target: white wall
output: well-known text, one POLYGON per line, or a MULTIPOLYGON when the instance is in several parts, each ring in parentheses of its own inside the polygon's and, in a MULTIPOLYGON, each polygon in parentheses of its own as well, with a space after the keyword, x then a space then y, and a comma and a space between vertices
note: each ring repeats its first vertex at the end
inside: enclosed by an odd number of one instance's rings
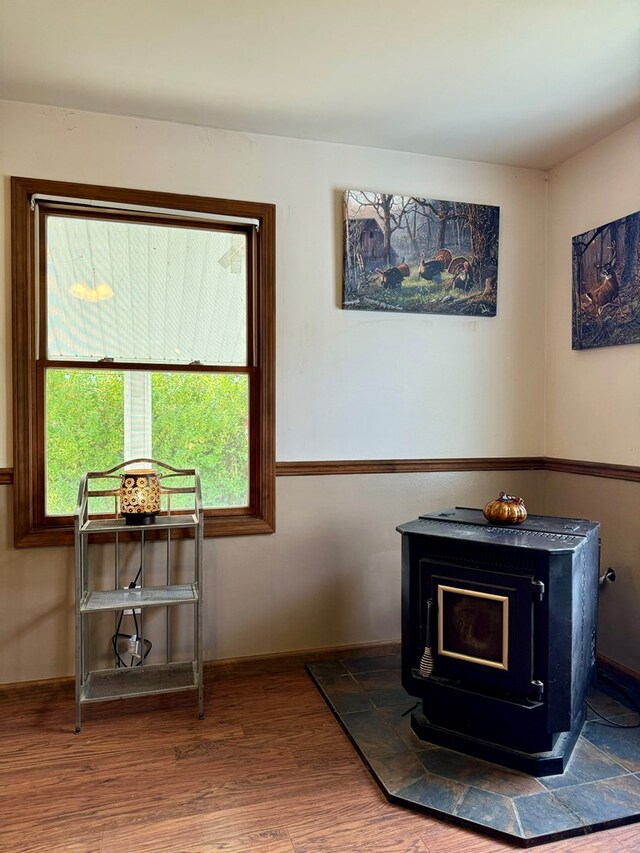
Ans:
MULTIPOLYGON (((545 183, 541 172, 348 146, 212 130, 190 126, 7 103, 0 104, 2 175, 18 175, 270 202, 277 204, 277 460, 534 455, 542 452, 543 357, 540 342, 544 314, 543 283, 545 183), (345 188, 370 189, 497 205, 501 208, 498 307, 497 318, 475 318, 346 311, 339 309, 342 243, 339 198, 345 188)), ((0 467, 11 464, 10 437, 0 434, 0 467)), ((1 404, 9 410, 10 390, 7 385, 1 404)))
MULTIPOLYGON (((190 126, 8 103, 0 104, 0 166, 7 215, 9 174, 271 202, 277 204, 277 460, 293 460, 536 455, 542 454, 545 218, 546 185, 541 172, 362 148, 219 131, 190 126), (341 254, 340 195, 345 188, 381 190, 501 206, 500 261, 497 318, 482 319, 340 311, 341 254)), ((278 480, 277 532, 272 536, 206 541, 206 650, 211 659, 324 646, 392 640, 399 638, 399 539, 394 526, 425 511, 454 504, 480 505, 500 489, 527 495, 530 510, 541 512, 536 473, 505 472, 501 474, 286 478, 278 480)), ((0 682, 67 675, 72 672, 72 549, 35 549, 16 553, 11 547, 10 487, 0 488, 0 567, 2 598, 0 682)), ((8 216, 4 236, 5 296, 0 371, 0 467, 11 466, 8 216)))
POLYGON ((549 174, 548 221, 548 281, 546 369, 546 425, 545 452, 547 456, 629 465, 640 465, 640 346, 628 345, 577 351, 571 351, 571 309, 572 283, 571 237, 640 209, 640 118, 557 167, 549 174))
MULTIPOLYGON (((548 277, 546 363, 546 425, 545 452, 547 456, 636 466, 640 465, 640 344, 579 351, 571 351, 572 237, 640 209, 640 120, 637 120, 554 169, 549 176, 548 217, 548 277)), ((605 588, 600 598, 598 652, 640 673, 640 623, 637 616, 640 599, 640 484, 580 476, 547 474, 544 502, 547 513, 589 517, 601 521, 602 567, 615 566, 617 582, 605 588)))
MULTIPOLYGON (((270 536, 210 539, 205 541, 203 614, 205 659, 213 660, 345 645, 397 641, 400 637, 400 538, 395 525, 417 517, 422 512, 457 505, 479 506, 502 490, 526 495, 529 510, 542 513, 540 472, 507 472, 493 472, 390 475, 360 475, 277 478, 278 531, 270 536)), ((11 549, 11 488, 0 489, 0 683, 56 677, 73 674, 74 658, 73 549, 11 549)), ((103 628, 102 649, 107 650, 113 622, 103 628)), ((164 632, 149 637, 161 650, 164 632)))
MULTIPOLYGON (((277 389, 277 459, 282 460, 472 456, 545 455, 640 465, 640 346, 571 352, 571 236, 637 209, 640 196, 640 122, 636 122, 553 170, 549 178, 548 231, 545 176, 537 172, 385 151, 226 132, 187 126, 0 102, 0 167, 6 217, 1 248, 5 298, 0 303, 0 467, 11 467, 10 294, 8 178, 11 174, 267 201, 277 204, 278 250, 277 389), (501 206, 499 302, 495 320, 340 311, 341 193, 346 188, 366 188, 494 204, 501 206), (546 386, 543 369, 545 342, 545 263, 548 257, 548 285, 546 386)), ((601 603, 600 651, 638 671, 635 622, 640 574, 633 552, 638 522, 629 510, 622 528, 611 508, 617 495, 625 506, 637 496, 638 486, 572 476, 507 473, 284 478, 278 481, 276 535, 207 541, 206 646, 208 658, 222 658, 324 646, 392 640, 399 636, 399 540, 394 525, 423 511, 453 504, 479 505, 500 488, 524 495, 531 511, 602 518, 605 561, 623 569, 601 603)), ((72 549, 12 550, 10 487, 0 487, 0 682, 69 675, 73 667, 72 549)))
POLYGON ((616 570, 616 581, 605 586, 600 593, 597 642, 598 653, 640 675, 640 622, 638 615, 640 600, 640 526, 638 515, 640 504, 640 483, 587 476, 544 472, 544 487, 543 502, 545 514, 595 519, 601 524, 601 572, 611 566, 616 570))

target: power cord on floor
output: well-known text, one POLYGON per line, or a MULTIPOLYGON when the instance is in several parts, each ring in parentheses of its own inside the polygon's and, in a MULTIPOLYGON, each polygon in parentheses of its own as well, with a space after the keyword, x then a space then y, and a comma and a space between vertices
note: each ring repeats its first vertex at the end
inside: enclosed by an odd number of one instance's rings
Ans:
MULTIPOLYGON (((139 626, 135 606, 131 610, 133 617, 135 630, 135 634, 127 634, 120 631, 125 613, 125 610, 120 610, 115 632, 111 638, 112 645, 116 660, 116 667, 119 668, 123 667, 130 668, 137 666, 141 666, 153 647, 151 641, 140 637, 139 626), (130 662, 127 663, 118 649, 118 641, 127 640, 130 657, 130 662)), ((128 586, 128 589, 135 589, 142 573, 142 567, 141 565, 134 579, 128 586)))
MULTIPOLYGON (((586 703, 589 709, 592 711, 605 722, 600 722, 600 720, 592 720, 593 724, 609 727, 628 729, 640 728, 640 722, 633 724, 624 724, 618 723, 600 712, 587 700, 586 703)), ((633 696, 613 678, 601 672, 598 677, 605 681, 609 681, 619 693, 625 697, 631 704, 633 710, 640 714, 640 707, 633 696)))

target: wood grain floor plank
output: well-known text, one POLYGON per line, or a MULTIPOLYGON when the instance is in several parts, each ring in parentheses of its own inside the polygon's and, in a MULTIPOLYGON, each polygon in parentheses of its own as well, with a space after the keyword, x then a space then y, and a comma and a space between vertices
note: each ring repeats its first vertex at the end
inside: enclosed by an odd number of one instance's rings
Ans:
POLYGON ((626 853, 640 853, 640 824, 633 824, 612 829, 608 832, 622 845, 626 853))
POLYGON ((156 822, 151 826, 124 828, 105 832, 103 839, 102 853, 120 853, 124 850, 128 849, 137 853, 156 853, 156 851, 180 851, 180 853, 295 853, 294 849, 286 829, 279 827, 250 832, 221 835, 216 825, 215 819, 207 815, 185 818, 176 821, 166 821, 156 822))
POLYGON ((341 853, 345 850, 354 853, 428 853, 426 845, 415 833, 415 827, 411 821, 404 825, 399 816, 386 813, 370 819, 355 815, 349 820, 338 817, 331 823, 319 828, 312 824, 289 827, 289 831, 294 847, 295 853, 341 853))
POLYGON ((71 828, 64 832, 60 832, 56 829, 50 830, 43 826, 40 830, 33 829, 26 834, 12 830, 0 829, 0 852, 9 853, 102 853, 102 834, 89 831, 86 826, 71 828))
MULTIPOLYGON (((305 672, 303 657, 231 664, 206 670, 206 719, 198 721, 193 694, 162 696, 93 705, 84 710, 82 734, 75 736, 73 687, 68 683, 0 689, 0 852, 5 853, 142 853, 456 853, 498 853, 519 848, 388 803, 305 672)), ((545 853, 640 853, 640 826, 636 825, 536 848, 545 853)))

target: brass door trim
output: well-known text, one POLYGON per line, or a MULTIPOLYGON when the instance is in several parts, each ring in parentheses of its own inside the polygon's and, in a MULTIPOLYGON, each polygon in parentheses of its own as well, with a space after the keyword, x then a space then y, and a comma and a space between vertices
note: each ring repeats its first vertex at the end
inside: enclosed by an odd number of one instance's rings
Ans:
POLYGON ((509 623, 509 600, 507 596, 481 592, 460 587, 456 587, 438 584, 438 654, 444 656, 506 671, 508 667, 509 623), (444 650, 444 621, 442 617, 444 610, 444 592, 450 592, 502 602, 503 629, 502 640, 502 661, 498 662, 450 651, 444 650))

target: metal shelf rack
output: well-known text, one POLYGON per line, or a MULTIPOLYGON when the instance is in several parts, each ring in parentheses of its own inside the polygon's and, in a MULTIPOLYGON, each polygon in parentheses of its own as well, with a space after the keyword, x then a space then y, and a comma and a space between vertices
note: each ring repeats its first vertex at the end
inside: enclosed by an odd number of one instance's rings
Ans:
MULTIPOLYGON (((203 517, 199 472, 194 469, 179 469, 150 458, 137 458, 101 472, 88 472, 81 480, 75 518, 76 730, 81 732, 81 710, 84 703, 188 690, 197 691, 199 719, 204 717, 201 592, 202 588, 203 517), (91 669, 91 614, 113 612, 116 620, 122 611, 139 614, 139 639, 143 651, 137 666, 121 666, 116 654, 111 669, 91 669), (161 511, 152 524, 127 524, 120 515, 119 486, 121 476, 134 464, 142 464, 157 471, 161 486, 161 511), (173 660, 171 608, 191 604, 193 611, 193 655, 190 661, 173 660), (145 663, 144 613, 149 608, 165 608, 165 651, 163 663, 145 663), (90 558, 94 552, 104 558, 103 549, 96 549, 97 544, 113 548, 113 583, 109 589, 97 589, 90 558), (151 540, 157 552, 165 543, 165 554, 161 585, 146 585, 147 564, 146 553, 151 540), (123 588, 122 550, 139 548, 140 586, 123 588), (172 535, 185 530, 191 534, 185 545, 193 548, 193 565, 173 564, 172 535), (97 499, 113 498, 113 512, 96 514, 97 499), (171 500, 178 495, 190 504, 189 508, 172 509, 171 500), (189 582, 175 583, 175 576, 186 571, 192 576, 189 582), (172 478, 179 478, 180 486, 166 485, 172 478)), ((156 565, 152 573, 157 580, 159 570, 156 565)))

